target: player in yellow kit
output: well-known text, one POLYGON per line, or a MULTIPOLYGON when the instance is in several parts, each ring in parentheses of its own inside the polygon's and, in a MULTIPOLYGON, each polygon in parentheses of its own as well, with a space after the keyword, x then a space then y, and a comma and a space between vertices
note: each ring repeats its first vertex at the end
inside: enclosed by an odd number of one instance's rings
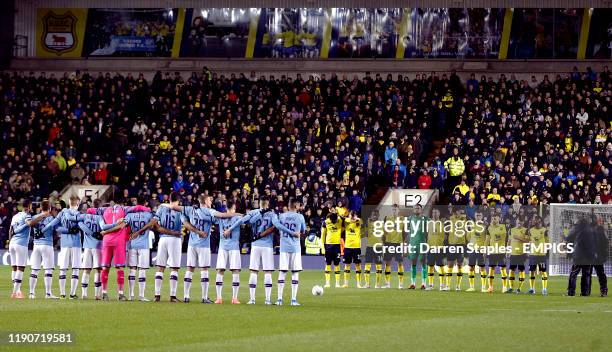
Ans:
POLYGON ((337 214, 335 209, 331 208, 326 220, 323 222, 322 227, 321 237, 322 251, 325 256, 326 265, 325 270, 325 287, 329 289, 330 285, 331 270, 333 264, 335 271, 335 287, 340 288, 340 276, 341 238, 343 227, 343 219, 337 214))
POLYGON ((367 222, 367 239, 365 257, 364 282, 365 280, 364 288, 370 288, 370 277, 372 262, 375 266, 376 271, 375 282, 375 288, 377 289, 381 288, 382 276, 382 267, 383 257, 381 253, 376 253, 373 247, 382 245, 383 242, 381 237, 374 235, 374 222, 379 220, 379 215, 378 211, 374 210, 369 218, 367 222))
POLYGON ((463 275, 462 270, 463 260, 466 243, 465 224, 466 218, 464 209, 458 209, 454 211, 454 215, 450 216, 449 220, 452 224, 452 228, 448 235, 448 251, 446 256, 447 264, 445 268, 446 274, 446 280, 445 291, 449 291, 450 289, 453 268, 456 263, 458 268, 457 275, 457 279, 455 288, 456 292, 461 290, 461 283, 463 275))
POLYGON ((356 211, 350 211, 349 217, 344 220, 344 233, 345 243, 343 260, 344 262, 344 283, 343 288, 348 288, 348 281, 351 270, 351 264, 355 264, 355 268, 357 288, 361 288, 361 262, 360 258, 361 254, 361 228, 362 222, 356 211))
POLYGON ((506 225, 500 222, 500 215, 494 212, 491 216, 491 221, 487 229, 487 244, 495 249, 488 254, 488 260, 489 270, 488 274, 489 282, 489 287, 487 292, 491 293, 494 292, 494 288, 495 268, 499 266, 502 280, 502 293, 507 291, 507 286, 506 254, 500 249, 506 246, 507 240, 507 230, 506 225))
POLYGON ((525 280, 525 264, 527 257, 524 251, 524 243, 529 243, 528 229, 523 226, 522 220, 517 218, 515 221, 515 225, 510 229, 508 242, 510 247, 512 247, 511 253, 509 259, 509 274, 508 279, 509 281, 507 293, 512 293, 515 289, 515 275, 517 268, 519 273, 519 283, 516 289, 516 293, 520 293, 523 283, 525 280))
POLYGON ((532 225, 529 229, 529 237, 531 245, 531 251, 529 257, 529 271, 530 275, 529 286, 530 288, 528 292, 530 294, 535 294, 535 287, 536 269, 540 273, 542 281, 542 294, 547 296, 547 283, 548 279, 547 270, 547 254, 544 250, 543 246, 548 242, 548 236, 546 227, 543 226, 541 217, 536 215, 532 220, 532 225))
MULTIPOLYGON (((403 288, 404 276, 404 270, 403 257, 402 253, 390 253, 388 250, 391 247, 396 247, 401 246, 404 242, 404 233, 395 229, 394 230, 385 234, 384 239, 385 247, 387 250, 384 254, 385 270, 385 284, 382 288, 390 288, 391 264, 394 259, 397 263, 398 285, 399 290, 403 288)), ((399 209, 397 203, 392 206, 393 215, 388 218, 385 218, 385 221, 394 221, 399 215, 399 209)))
POLYGON ((434 286, 434 276, 436 265, 438 269, 439 285, 439 289, 443 290, 445 286, 444 255, 441 250, 445 244, 445 239, 446 235, 444 231, 443 219, 440 218, 440 211, 434 207, 431 214, 432 226, 427 229, 427 243, 430 247, 430 251, 427 255, 428 275, 428 285, 427 290, 432 290, 434 286))
MULTIPOLYGON (((486 247, 487 241, 487 234, 486 229, 482 229, 477 227, 473 227, 467 231, 467 241, 474 246, 475 251, 469 254, 468 258, 469 272, 469 287, 466 292, 475 292, 475 268, 478 264, 481 278, 481 292, 487 292, 485 260, 484 253, 477 250, 486 247)), ((481 211, 477 211, 475 214, 475 222, 478 223, 483 224, 483 215, 481 211)))

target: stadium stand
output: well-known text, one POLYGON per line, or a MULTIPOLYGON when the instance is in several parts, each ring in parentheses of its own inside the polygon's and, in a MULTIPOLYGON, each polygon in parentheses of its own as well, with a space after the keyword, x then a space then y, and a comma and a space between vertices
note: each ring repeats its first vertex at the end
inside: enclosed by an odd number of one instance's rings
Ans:
POLYGON ((452 204, 544 203, 557 202, 611 204, 610 169, 612 161, 612 127, 610 119, 611 77, 608 66, 581 72, 520 81, 512 75, 472 77, 464 83, 455 73, 418 74, 412 79, 399 75, 366 75, 360 78, 323 74, 319 77, 247 77, 243 74, 220 75, 206 70, 186 76, 159 71, 150 82, 141 74, 77 72, 60 76, 5 72, 0 75, 1 140, 3 152, 0 162, 0 244, 5 242, 10 216, 15 212, 18 200, 27 196, 39 200, 71 183, 115 185, 119 198, 146 197, 154 202, 162 202, 171 190, 179 191, 189 203, 200 191, 217 194, 217 207, 222 207, 226 196, 238 200, 238 211, 247 209, 258 195, 269 194, 274 206, 281 205, 291 196, 304 199, 307 220, 320 223, 327 207, 340 206, 358 210, 377 187, 434 188, 441 190, 452 204))

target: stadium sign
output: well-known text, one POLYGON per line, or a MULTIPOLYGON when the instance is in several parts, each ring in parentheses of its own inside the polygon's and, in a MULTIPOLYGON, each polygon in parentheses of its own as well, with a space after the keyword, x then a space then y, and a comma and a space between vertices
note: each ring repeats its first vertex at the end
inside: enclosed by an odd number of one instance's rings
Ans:
POLYGON ((77 40, 75 26, 78 18, 69 11, 60 15, 50 10, 42 19, 43 30, 42 39, 42 46, 48 51, 55 52, 58 56, 63 52, 69 51, 75 48, 77 40))

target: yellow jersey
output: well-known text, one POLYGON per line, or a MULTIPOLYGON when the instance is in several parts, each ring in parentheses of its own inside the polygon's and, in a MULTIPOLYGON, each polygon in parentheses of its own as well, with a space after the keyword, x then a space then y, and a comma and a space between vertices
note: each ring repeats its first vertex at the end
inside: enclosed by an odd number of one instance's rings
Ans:
MULTIPOLYGON (((386 232, 385 237, 385 242, 389 243, 398 244, 403 242, 404 241, 404 237, 402 232, 398 232, 396 228, 395 228, 390 232, 386 232)), ((386 221, 393 221, 395 224, 395 218, 393 217, 388 217, 390 218, 385 218, 386 221)))
POLYGON ((522 227, 514 227, 510 229, 509 240, 509 244, 512 248, 511 255, 520 255, 524 254, 523 240, 527 239, 526 232, 527 234, 527 228, 520 226, 522 227), (518 237, 519 239, 514 238, 518 237))
POLYGON ((286 32, 282 32, 283 44, 285 48, 289 48, 294 46, 295 45, 294 41, 295 43, 296 34, 292 31, 284 31, 286 32))
POLYGON ((382 235, 381 237, 374 235, 374 221, 368 221, 367 228, 367 244, 366 242, 367 247, 373 247, 378 244, 382 244, 383 243, 382 239, 382 235))
POLYGON ((448 240, 448 245, 462 245, 466 244, 466 233, 464 225, 466 220, 465 217, 452 215, 449 220, 452 224, 452 228, 449 233, 448 240), (463 223, 463 225, 458 225, 459 223, 463 223), (459 230, 455 230, 458 228, 464 231, 459 230))
POLYGON ((429 246, 444 246, 445 237, 444 226, 442 222, 439 226, 435 225, 428 229, 427 238, 427 242, 429 246))
POLYGON ((326 219, 323 225, 322 230, 322 238, 324 238, 324 244, 340 244, 343 225, 343 221, 339 216, 335 223, 330 220, 332 219, 326 219))
POLYGON ((547 242, 547 238, 546 234, 547 230, 545 227, 541 227, 537 228, 533 227, 529 229, 529 233, 530 243, 532 244, 531 253, 529 254, 536 256, 542 256, 546 255, 543 246, 547 242))
POLYGON ((487 230, 489 237, 489 245, 493 246, 498 245, 496 246, 501 247, 506 246, 507 238, 507 230, 504 224, 500 223, 496 225, 489 225, 487 230))
POLYGON ((467 239, 471 244, 479 246, 486 246, 487 244, 487 235, 486 230, 479 231, 474 227, 469 230, 471 231, 466 231, 466 235, 467 239))
POLYGON ((344 220, 345 236, 345 248, 361 248, 361 226, 362 224, 361 219, 353 220, 348 218, 344 220))

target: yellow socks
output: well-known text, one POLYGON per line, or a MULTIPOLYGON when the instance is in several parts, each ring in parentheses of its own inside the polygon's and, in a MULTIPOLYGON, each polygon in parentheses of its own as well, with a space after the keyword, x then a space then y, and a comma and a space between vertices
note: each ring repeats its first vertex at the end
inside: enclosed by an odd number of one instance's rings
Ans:
POLYGON ((532 289, 534 289, 535 281, 536 275, 535 277, 535 272, 530 272, 529 284, 529 288, 532 289))
POLYGON ((447 265, 445 266, 446 282, 446 287, 450 287, 451 280, 452 274, 452 268, 447 265))
POLYGON ((503 289, 508 288, 508 284, 509 284, 508 280, 508 276, 507 269, 504 267, 502 267, 501 270, 501 274, 503 289))
POLYGON ((326 284, 328 284, 330 283, 331 275, 331 265, 326 265, 325 268, 325 278, 326 284))
POLYGON ((350 269, 350 265, 345 265, 344 272, 344 285, 348 285, 348 282, 351 270, 350 269))
POLYGON ((481 288, 484 289, 486 288, 486 281, 487 277, 485 268, 483 267, 480 268, 481 284, 481 288))
POLYGON ((336 266, 335 269, 334 273, 335 275, 335 281, 336 285, 340 285, 341 275, 340 276, 341 272, 339 266, 336 266))
POLYGON ((495 268, 493 267, 489 267, 489 272, 488 276, 489 280, 489 287, 492 288, 494 287, 494 280, 495 268))
POLYGON ((399 285, 403 285, 404 281, 404 268, 403 264, 399 263, 398 266, 398 275, 399 285))
POLYGON ((548 277, 547 272, 543 272, 541 273, 542 277, 542 283, 543 289, 547 289, 548 279, 548 277))
POLYGON ((360 287, 362 282, 361 274, 362 274, 361 268, 361 264, 356 264, 356 276, 357 286, 360 287))
POLYGON ((382 281, 382 264, 376 264, 376 274, 375 278, 376 282, 376 286, 380 286, 382 281))
POLYGON ((520 290, 522 287, 525 280, 526 275, 524 271, 520 271, 519 274, 519 282, 518 289, 520 290))
POLYGON ((364 280, 366 285, 369 285, 370 281, 371 263, 367 263, 366 265, 365 263, 364 280))
POLYGON ((469 276, 469 284, 470 288, 474 288, 475 278, 475 269, 474 267, 470 267, 469 276))
POLYGON ((391 272, 391 268, 390 263, 389 265, 385 265, 385 281, 386 283, 390 283, 391 272))
POLYGON ((429 286, 433 286, 434 278, 434 270, 435 272, 434 266, 428 266, 427 270, 428 280, 428 284, 429 286))

